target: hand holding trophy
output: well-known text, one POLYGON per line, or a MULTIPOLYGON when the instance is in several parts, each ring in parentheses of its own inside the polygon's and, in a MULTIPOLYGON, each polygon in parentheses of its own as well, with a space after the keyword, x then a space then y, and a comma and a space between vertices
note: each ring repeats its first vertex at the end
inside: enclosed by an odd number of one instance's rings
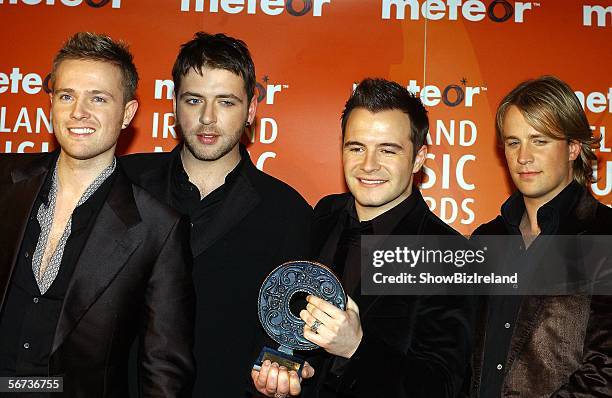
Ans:
MULTIPOLYGON (((263 283, 260 292, 258 302, 259 319, 267 334, 281 346, 276 349, 268 347, 263 348, 253 367, 252 378, 259 392, 271 396, 280 397, 299 394, 301 378, 313 377, 314 371, 302 358, 294 355, 293 350, 312 350, 320 347, 306 338, 303 333, 305 326, 305 322, 291 312, 290 305, 293 296, 298 293, 315 296, 344 311, 347 304, 347 298, 340 282, 330 269, 321 264, 307 261, 293 261, 282 264, 270 273, 263 283)), ((310 325, 316 329, 320 324, 310 325)))

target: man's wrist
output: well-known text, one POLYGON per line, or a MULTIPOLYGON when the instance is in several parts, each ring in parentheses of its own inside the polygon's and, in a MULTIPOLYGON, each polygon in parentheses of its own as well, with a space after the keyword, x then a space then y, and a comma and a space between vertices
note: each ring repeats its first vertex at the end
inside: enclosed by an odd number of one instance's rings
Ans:
POLYGON ((363 339, 363 331, 360 329, 359 337, 357 343, 353 349, 345 356, 342 356, 347 359, 351 359, 355 353, 358 349, 363 339))

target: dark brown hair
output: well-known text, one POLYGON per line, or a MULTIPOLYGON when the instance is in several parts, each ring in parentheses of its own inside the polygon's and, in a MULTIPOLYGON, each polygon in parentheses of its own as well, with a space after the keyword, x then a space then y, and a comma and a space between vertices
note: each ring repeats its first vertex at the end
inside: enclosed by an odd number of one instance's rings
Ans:
POLYGON ((205 32, 197 32, 191 40, 182 45, 172 70, 175 97, 178 93, 182 78, 192 69, 201 74, 204 67, 227 70, 243 78, 243 80, 249 102, 255 93, 256 81, 254 64, 246 44, 242 41, 221 33, 213 35, 205 32))
POLYGON ((413 149, 415 154, 426 143, 426 137, 429 127, 427 112, 420 99, 399 84, 394 82, 379 78, 366 78, 358 85, 346 103, 341 118, 342 137, 344 137, 346 125, 351 112, 354 108, 364 108, 373 113, 388 110, 399 110, 406 114, 409 119, 411 128, 411 140, 413 144, 413 149))

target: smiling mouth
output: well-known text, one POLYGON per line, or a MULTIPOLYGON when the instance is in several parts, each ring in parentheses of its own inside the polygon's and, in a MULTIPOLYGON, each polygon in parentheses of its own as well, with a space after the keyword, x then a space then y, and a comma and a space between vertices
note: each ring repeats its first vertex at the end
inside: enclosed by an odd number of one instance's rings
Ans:
POLYGON ((87 135, 91 134, 95 132, 95 129, 91 128, 84 127, 80 128, 68 128, 68 131, 73 134, 80 135, 87 135))
POLYGON ((367 179, 357 178, 357 180, 361 183, 365 185, 372 186, 376 186, 384 183, 388 181, 384 180, 381 180, 367 179))

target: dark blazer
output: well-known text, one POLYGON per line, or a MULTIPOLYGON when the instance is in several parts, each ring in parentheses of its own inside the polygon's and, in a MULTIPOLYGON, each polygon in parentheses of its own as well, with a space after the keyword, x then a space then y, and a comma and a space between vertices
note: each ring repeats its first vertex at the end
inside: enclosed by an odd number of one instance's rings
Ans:
MULTIPOLYGON (((308 258, 312 209, 296 191, 286 184, 258 170, 252 163, 245 149, 241 146, 241 154, 246 161, 214 218, 201 239, 203 246, 191 247, 196 261, 193 272, 197 301, 195 355, 197 363, 197 373, 194 396, 228 397, 242 397, 251 386, 250 371, 263 345, 277 348, 278 344, 267 338, 258 318, 257 301, 260 286, 269 272, 285 261, 308 258)), ((171 203, 172 163, 180 160, 180 144, 171 153, 136 154, 121 158, 131 179, 166 203, 171 203)))
MULTIPOLYGON (((354 298, 360 309, 363 337, 360 345, 337 380, 339 397, 386 397, 435 398, 455 397, 460 389, 469 363, 470 345, 471 298, 467 297, 425 296, 366 296, 358 293, 354 298)), ((315 207, 313 227, 313 246, 321 263, 332 264, 342 227, 342 215, 348 201, 353 200, 353 196, 349 193, 324 197, 315 207)), ((399 223, 390 235, 453 235, 458 233, 437 218, 430 210, 416 189, 412 194, 417 196, 417 205, 399 223)), ((325 354, 326 358, 315 374, 316 387, 305 396, 317 397, 322 385, 337 377, 329 372, 335 357, 325 354)))
MULTIPOLYGON (((580 398, 595 397, 600 398, 612 396, 612 296, 524 296, 513 332, 504 370, 504 382, 501 397, 573 397, 580 398)), ((596 201, 587 190, 583 189, 577 204, 569 216, 560 220, 558 235, 612 235, 612 210, 596 201)), ((484 297, 478 311, 470 396, 477 398, 481 382, 488 309, 488 302, 484 297)), ((494 220, 479 227, 473 235, 510 235, 503 218, 499 216, 494 220)))
MULTIPOLYGON (((193 288, 190 278, 190 268, 186 262, 185 227, 176 213, 160 203, 143 190, 131 184, 120 170, 97 218, 76 265, 67 290, 56 330, 49 361, 49 375, 64 376, 64 396, 77 397, 127 397, 127 359, 131 344, 139 334, 141 339, 140 362, 140 387, 143 395, 149 397, 175 397, 189 391, 194 366, 191 351, 193 335, 193 288)), ((0 237, 0 306, 3 305, 29 216, 38 193, 57 156, 56 152, 51 154, 10 154, 0 156, 0 217, 3 227, 0 237)))

